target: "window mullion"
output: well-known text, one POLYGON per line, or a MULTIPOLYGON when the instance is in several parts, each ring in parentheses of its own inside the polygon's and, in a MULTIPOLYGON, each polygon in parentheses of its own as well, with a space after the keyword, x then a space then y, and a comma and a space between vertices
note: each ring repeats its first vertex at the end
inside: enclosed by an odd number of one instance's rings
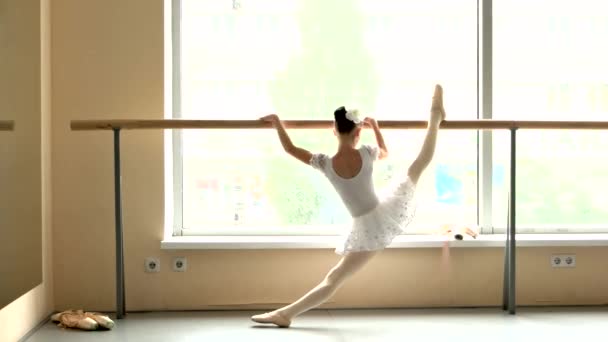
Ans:
MULTIPOLYGON (((173 118, 182 118, 181 107, 181 23, 182 17, 181 14, 181 0, 172 0, 172 63, 173 67, 172 74, 172 110, 173 118)), ((183 235, 183 158, 182 130, 172 130, 173 160, 173 189, 174 203, 173 236, 179 236, 183 235)))
MULTIPOLYGON (((478 16, 479 14, 478 31, 478 92, 479 104, 478 119, 492 119, 492 70, 493 62, 492 47, 493 43, 492 36, 492 0, 479 0, 478 16)), ((492 226, 492 172, 493 168, 492 153, 492 131, 478 131, 479 143, 479 154, 478 175, 479 189, 478 198, 479 222, 482 233, 493 233, 492 226)))

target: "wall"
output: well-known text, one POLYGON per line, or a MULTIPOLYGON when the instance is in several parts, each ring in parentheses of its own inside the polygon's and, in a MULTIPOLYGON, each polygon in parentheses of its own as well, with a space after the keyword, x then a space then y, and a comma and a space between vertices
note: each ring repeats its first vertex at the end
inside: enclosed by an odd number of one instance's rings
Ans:
POLYGON ((3 154, 0 178, 0 211, 0 224, 3 234, 3 240, 11 241, 0 249, 0 286, 0 309, 40 283, 42 278, 41 254, 40 175, 41 152, 40 147, 40 49, 40 1, 32 1, 16 2, 6 2, 0 12, 2 51, 0 57, 2 79, 0 83, 0 112, 15 121, 15 128, 13 132, 2 133, 0 142, 8 154, 8 158, 3 154))
MULTIPOLYGON (((107 0, 101 1, 57 0, 52 2, 53 22, 53 172, 54 227, 58 227, 54 236, 55 256, 55 297, 58 310, 69 307, 102 310, 114 310, 115 297, 113 159, 112 135, 111 131, 99 132, 74 132, 69 129, 69 120, 85 118, 163 118, 163 2, 158 0, 107 0)), ((152 250, 158 251, 163 219, 163 148, 162 131, 149 132, 123 132, 123 190, 125 234, 126 270, 127 275, 135 274, 143 264, 142 256, 152 250)), ((128 301, 139 291, 140 281, 128 275, 126 281, 128 301)))
MULTIPOLYGON (((74 132, 69 130, 69 121, 75 119, 163 119, 163 0, 108 0, 100 1, 59 0, 53 2, 53 172, 55 296, 56 309, 82 307, 95 310, 115 310, 113 177, 111 132, 74 132)), ((159 245, 163 235, 164 176, 163 135, 160 131, 124 131, 122 137, 127 310, 144 310, 264 307, 293 300, 313 286, 338 259, 331 250, 246 251, 197 251, 181 252, 161 251, 159 245), (188 272, 173 274, 168 266, 172 257, 183 254, 189 258, 188 272), (143 272, 143 261, 146 256, 160 256, 162 272, 150 275, 143 272)), ((495 306, 501 303, 503 249, 453 249, 451 255, 451 271, 440 272, 440 249, 387 250, 341 290, 328 305, 333 307, 454 306, 495 306)), ((608 272, 599 272, 608 256, 607 248, 520 248, 517 281, 519 304, 608 304, 608 272), (550 254, 559 252, 577 253, 576 269, 553 270, 548 267, 550 254)))
MULTIPOLYGON (((26 121, 37 128, 36 133, 37 138, 32 138, 26 145, 37 151, 37 161, 32 161, 31 170, 37 174, 33 184, 37 187, 36 194, 29 194, 31 220, 37 220, 38 232, 41 236, 41 242, 29 249, 30 255, 42 259, 41 274, 41 283, 0 310, 0 341, 16 341, 46 318, 53 310, 52 234, 51 173, 51 99, 50 36, 51 32, 50 15, 50 0, 16 0, 0 2, 1 9, 17 9, 8 16, 18 23, 36 31, 21 41, 25 44, 33 43, 32 56, 18 56, 31 62, 25 73, 33 70, 38 96, 31 97, 23 103, 34 106, 27 112, 21 112, 22 115, 30 115, 31 119, 26 121)), ((21 129, 21 114, 17 119, 17 129, 21 129)), ((18 278, 20 273, 16 271, 11 277, 18 278)), ((26 249, 28 244, 23 244, 19 246, 26 249)), ((24 80, 19 78, 16 83, 24 80)))

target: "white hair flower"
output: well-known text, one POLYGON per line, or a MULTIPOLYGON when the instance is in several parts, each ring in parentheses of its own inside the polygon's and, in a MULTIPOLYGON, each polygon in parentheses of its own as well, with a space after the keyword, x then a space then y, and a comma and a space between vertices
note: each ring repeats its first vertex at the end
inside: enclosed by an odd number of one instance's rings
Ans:
POLYGON ((351 109, 346 111, 346 118, 355 123, 356 124, 358 124, 362 122, 360 118, 360 114, 358 110, 356 109, 351 109))

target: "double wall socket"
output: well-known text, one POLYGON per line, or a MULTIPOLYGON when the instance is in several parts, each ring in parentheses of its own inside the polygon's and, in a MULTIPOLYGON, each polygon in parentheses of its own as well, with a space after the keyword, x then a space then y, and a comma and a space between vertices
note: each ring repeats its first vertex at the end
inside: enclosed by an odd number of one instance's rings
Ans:
MULTIPOLYGON (((160 259, 155 257, 147 257, 145 260, 144 267, 146 273, 156 273, 160 272, 160 259)), ((185 272, 187 268, 187 259, 184 257, 174 257, 172 263, 172 267, 173 271, 178 272, 185 272)))
POLYGON ((551 256, 551 266, 561 268, 565 267, 569 267, 571 268, 576 266, 576 256, 573 254, 557 254, 551 256))

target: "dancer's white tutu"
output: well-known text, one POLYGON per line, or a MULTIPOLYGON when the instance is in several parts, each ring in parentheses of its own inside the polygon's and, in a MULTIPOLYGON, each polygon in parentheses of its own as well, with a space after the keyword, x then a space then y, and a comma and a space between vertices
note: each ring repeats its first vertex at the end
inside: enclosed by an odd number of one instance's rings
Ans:
POLYGON ((410 224, 415 214, 416 207, 415 198, 415 184, 408 178, 396 186, 393 191, 387 194, 373 210, 361 216, 354 217, 350 231, 344 235, 336 249, 336 253, 342 255, 352 252, 369 251, 375 251, 383 249, 390 245, 394 238, 403 233, 405 228, 410 224))
POLYGON ((378 157, 379 149, 368 145, 364 145, 358 150, 361 156, 362 165, 358 174, 352 178, 346 179, 339 176, 333 168, 331 158, 325 154, 314 154, 310 161, 310 165, 324 173, 337 191, 353 217, 353 222, 350 230, 343 236, 336 249, 336 254, 345 254, 349 252, 370 251, 380 250, 388 246, 396 236, 400 235, 413 218, 415 211, 415 185, 408 176, 405 180, 399 179, 395 186, 389 187, 390 191, 383 196, 377 196, 375 192, 372 179, 373 163, 378 157))

